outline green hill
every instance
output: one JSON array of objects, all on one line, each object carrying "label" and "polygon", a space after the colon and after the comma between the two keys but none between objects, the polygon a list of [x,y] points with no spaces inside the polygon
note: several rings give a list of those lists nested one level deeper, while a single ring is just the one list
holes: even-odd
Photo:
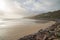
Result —
[{"label": "green hill", "polygon": [[45,18],[56,19],[60,19],[60,10],[57,11],[56,11],[45,13],[39,14],[35,16],[34,16],[30,18],[36,19]]}]

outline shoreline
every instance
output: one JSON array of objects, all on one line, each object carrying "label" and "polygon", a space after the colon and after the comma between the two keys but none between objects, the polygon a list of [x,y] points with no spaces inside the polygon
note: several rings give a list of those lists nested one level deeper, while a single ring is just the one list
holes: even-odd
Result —
[{"label": "shoreline", "polygon": [[60,23],[56,22],[56,23],[49,27],[43,30],[44,29],[41,29],[37,32],[36,33],[25,36],[17,40],[60,40]]},{"label": "shoreline", "polygon": [[[16,40],[27,35],[36,33],[38,30],[47,28],[48,27],[54,24],[56,22],[50,21],[46,23],[44,23],[40,24],[42,23],[35,24],[29,25],[31,24],[27,25],[22,26],[24,25],[21,26],[23,27],[19,27],[22,25],[14,25],[17,27],[13,27],[9,29],[8,28],[6,29],[1,29],[0,32],[0,37],[1,35],[2,39],[7,40]],[[3,31],[3,32],[2,33],[2,31]]]}]

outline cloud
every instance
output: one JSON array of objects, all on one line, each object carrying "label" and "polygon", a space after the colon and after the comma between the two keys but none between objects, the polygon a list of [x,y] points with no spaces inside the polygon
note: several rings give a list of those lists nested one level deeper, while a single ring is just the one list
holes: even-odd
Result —
[{"label": "cloud", "polygon": [[60,0],[0,0],[0,10],[3,11],[4,15],[8,15],[6,16],[4,17],[8,17],[7,16],[14,17],[22,17],[22,15],[25,16],[33,15],[44,12],[52,11],[56,10],[60,10]]},{"label": "cloud", "polygon": [[[3,17],[6,18],[18,18],[26,16],[24,14],[28,12],[27,10],[21,7],[21,3],[20,5],[17,1],[13,0],[0,0],[1,4],[0,2],[0,9],[3,13]],[[1,11],[0,14],[2,14]]]},{"label": "cloud", "polygon": [[[32,11],[48,11],[59,10],[60,8],[60,0],[24,0],[26,1],[23,0],[24,1],[22,3],[20,2],[24,8],[25,8]],[[19,0],[21,1],[22,1],[22,0]]]}]

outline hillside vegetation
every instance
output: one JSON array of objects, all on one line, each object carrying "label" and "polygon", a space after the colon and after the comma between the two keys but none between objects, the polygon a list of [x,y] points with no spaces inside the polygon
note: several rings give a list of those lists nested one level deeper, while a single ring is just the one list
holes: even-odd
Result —
[{"label": "hillside vegetation", "polygon": [[31,17],[31,18],[35,19],[46,18],[57,19],[59,19],[60,17],[60,10],[57,10],[59,11],[55,11],[46,13],[39,14],[35,16]]}]

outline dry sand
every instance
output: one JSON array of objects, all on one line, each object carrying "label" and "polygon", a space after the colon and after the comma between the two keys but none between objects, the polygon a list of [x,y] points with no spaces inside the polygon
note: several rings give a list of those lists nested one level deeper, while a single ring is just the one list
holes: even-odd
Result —
[{"label": "dry sand", "polygon": [[[0,40],[17,40],[22,37],[26,35],[32,34],[36,32],[41,29],[44,29],[54,24],[56,22],[50,21],[46,23],[39,23],[26,25],[17,25],[11,28],[7,28],[3,29],[5,28],[1,29],[0,30]],[[20,28],[20,26],[21,26],[21,27]]]}]

